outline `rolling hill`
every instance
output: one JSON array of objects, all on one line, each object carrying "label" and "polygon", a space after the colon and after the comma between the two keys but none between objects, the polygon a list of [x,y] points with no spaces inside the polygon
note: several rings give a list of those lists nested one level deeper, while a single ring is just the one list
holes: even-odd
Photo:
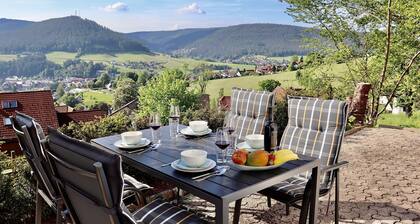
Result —
[{"label": "rolling hill", "polygon": [[34,22],[4,19],[0,20],[0,53],[40,52],[62,51],[88,53],[108,53],[133,51],[140,52],[148,52],[148,49],[139,42],[128,38],[123,34],[111,30],[92,21],[75,16],[56,18],[38,22]]},{"label": "rolling hill", "polygon": [[13,31],[18,29],[23,28],[27,26],[32,24],[34,22],[23,20],[18,20],[12,19],[0,18],[0,33],[2,32]]},{"label": "rolling hill", "polygon": [[305,55],[309,50],[302,47],[302,39],[305,37],[317,37],[312,33],[306,32],[307,28],[297,26],[273,24],[243,24],[234,26],[215,28],[187,29],[171,31],[157,31],[128,33],[127,36],[134,40],[139,40],[151,50],[160,52],[189,57],[213,59],[220,60],[238,58],[245,55],[287,56],[292,55]]}]

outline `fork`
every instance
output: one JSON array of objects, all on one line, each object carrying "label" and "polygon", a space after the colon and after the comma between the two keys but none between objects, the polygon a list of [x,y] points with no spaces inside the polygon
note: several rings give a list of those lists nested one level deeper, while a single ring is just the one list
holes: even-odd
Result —
[{"label": "fork", "polygon": [[205,176],[201,178],[195,179],[194,180],[198,182],[202,181],[214,176],[220,176],[225,174],[229,169],[229,167],[224,167],[219,170],[209,174],[210,175]]}]

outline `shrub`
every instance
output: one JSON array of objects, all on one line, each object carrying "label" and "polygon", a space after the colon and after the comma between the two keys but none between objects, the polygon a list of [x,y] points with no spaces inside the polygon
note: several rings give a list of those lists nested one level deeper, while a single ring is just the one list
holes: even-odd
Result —
[{"label": "shrub", "polygon": [[266,79],[268,80],[263,80],[259,82],[260,89],[264,91],[272,92],[276,87],[281,85],[281,83],[279,81],[271,79]]},{"label": "shrub", "polygon": [[181,118],[181,124],[188,125],[188,122],[192,120],[204,120],[208,121],[209,128],[215,131],[218,127],[222,127],[223,125],[224,120],[226,112],[224,111],[220,111],[215,108],[210,109],[204,108],[201,109],[196,110],[194,109],[190,109],[182,113]]},{"label": "shrub", "polygon": [[109,116],[93,121],[76,123],[71,121],[69,124],[62,127],[60,129],[63,133],[74,138],[82,140],[89,142],[92,139],[111,135],[117,133],[128,131],[132,127],[131,123],[131,119],[127,119],[127,115],[123,113],[119,113],[112,116]]},{"label": "shrub", "polygon": [[278,138],[277,138],[279,141],[287,125],[288,121],[288,105],[287,101],[280,101],[282,102],[277,102],[277,103],[273,111],[274,115],[274,120],[278,127]]},{"label": "shrub", "polygon": [[[30,223],[30,221],[33,217],[35,204],[35,193],[32,187],[31,178],[31,169],[24,156],[20,156],[13,159],[0,152],[0,223],[8,224],[15,223]],[[8,169],[12,169],[14,171],[7,174],[2,172]]]}]

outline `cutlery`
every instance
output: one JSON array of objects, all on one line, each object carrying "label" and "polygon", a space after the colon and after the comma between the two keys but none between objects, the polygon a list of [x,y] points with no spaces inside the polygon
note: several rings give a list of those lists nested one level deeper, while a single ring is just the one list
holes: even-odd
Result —
[{"label": "cutlery", "polygon": [[222,169],[225,168],[229,169],[231,167],[227,166],[217,166],[215,171],[199,175],[200,176],[196,176],[192,178],[194,180],[199,179],[212,174],[216,173]]},{"label": "cutlery", "polygon": [[148,151],[151,149],[139,149],[137,150],[130,151],[126,152],[129,154],[140,153],[138,152],[143,153]]},{"label": "cutlery", "polygon": [[171,165],[172,163],[171,161],[170,163],[162,164],[161,167],[165,167]]},{"label": "cutlery", "polygon": [[224,167],[214,172],[209,174],[209,175],[196,179],[192,178],[196,181],[199,182],[207,179],[211,177],[216,176],[224,175],[229,169],[229,167]]}]

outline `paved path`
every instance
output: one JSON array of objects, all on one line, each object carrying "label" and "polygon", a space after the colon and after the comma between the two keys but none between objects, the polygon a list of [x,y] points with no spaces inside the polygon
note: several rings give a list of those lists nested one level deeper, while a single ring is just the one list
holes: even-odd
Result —
[{"label": "paved path", "polygon": [[[349,166],[343,170],[341,177],[341,206],[340,223],[420,223],[420,129],[406,129],[400,130],[380,128],[366,128],[356,134],[346,137],[342,149],[341,160],[346,160],[350,162]],[[297,223],[299,210],[292,208],[290,216],[285,216],[284,204],[276,203],[271,208],[267,208],[265,197],[256,194],[244,199],[240,223],[267,223],[271,224],[286,223]],[[326,217],[327,195],[321,199],[320,223],[332,223],[334,215],[333,204],[330,209],[330,213]],[[194,208],[202,212],[211,214],[214,209],[210,204],[192,197],[190,200]],[[330,199],[334,202],[334,195]],[[230,205],[233,213],[233,204]]]}]

